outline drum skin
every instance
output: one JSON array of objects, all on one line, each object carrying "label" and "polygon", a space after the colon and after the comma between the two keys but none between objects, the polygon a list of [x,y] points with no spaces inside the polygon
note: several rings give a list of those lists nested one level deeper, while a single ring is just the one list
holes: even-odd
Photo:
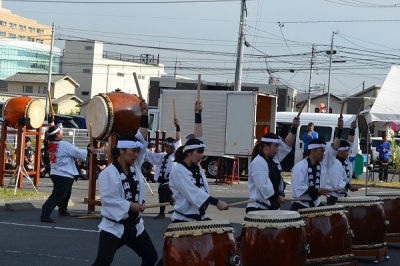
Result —
[{"label": "drum skin", "polygon": [[[329,257],[347,256],[349,262],[352,258],[352,237],[347,218],[342,205],[339,209],[335,204],[336,210],[330,210],[325,207],[318,207],[299,210],[300,214],[306,223],[305,229],[306,233],[306,241],[310,246],[310,253],[306,255],[308,259],[314,260],[319,258],[329,262]],[[302,213],[308,211],[312,209],[314,210],[307,213]],[[325,212],[331,212],[326,215]],[[327,206],[331,208],[335,206]]]},{"label": "drum skin", "polygon": [[226,260],[230,254],[239,254],[236,244],[236,240],[233,233],[224,233],[220,234],[214,233],[209,234],[205,234],[198,236],[166,237],[164,241],[163,262],[165,266],[194,266],[227,265]]},{"label": "drum skin", "polygon": [[[45,112],[43,104],[39,100],[26,96],[21,96],[17,97],[11,98],[7,100],[3,107],[3,119],[7,122],[9,126],[14,128],[18,128],[18,120],[21,118],[27,117],[31,118],[30,125],[27,125],[28,129],[36,129],[42,126],[45,116]],[[28,110],[30,114],[35,117],[29,117]],[[30,108],[34,108],[36,110],[30,110]]]},{"label": "drum skin", "polygon": [[[385,243],[386,232],[387,228],[386,221],[386,216],[383,208],[381,203],[371,204],[371,202],[364,203],[362,202],[352,202],[350,207],[347,203],[343,202],[339,198],[338,204],[344,205],[346,210],[348,211],[347,216],[350,227],[354,234],[352,241],[353,249],[358,246],[370,246],[377,245]],[[349,199],[355,199],[358,197],[352,197]],[[378,202],[380,199],[376,197]],[[369,198],[375,198],[374,196]]]},{"label": "drum skin", "polygon": [[[140,99],[134,95],[122,92],[112,92],[108,93],[102,93],[93,97],[100,97],[96,99],[93,99],[89,102],[86,117],[87,128],[89,128],[89,124],[92,124],[94,138],[100,140],[105,140],[111,134],[115,133],[119,135],[126,134],[136,134],[140,124],[141,115],[140,106]],[[101,102],[106,104],[98,104]]]},{"label": "drum skin", "polygon": [[258,266],[262,265],[277,266],[287,265],[296,266],[305,265],[305,256],[300,250],[305,243],[305,233],[304,228],[297,228],[275,229],[271,228],[259,229],[255,227],[243,227],[241,234],[241,258],[244,266]]},{"label": "drum skin", "polygon": [[379,198],[383,201],[383,207],[386,217],[389,222],[389,224],[387,228],[387,236],[400,236],[400,193],[396,193],[396,194],[376,192],[377,193],[371,193],[368,195],[380,197]]}]

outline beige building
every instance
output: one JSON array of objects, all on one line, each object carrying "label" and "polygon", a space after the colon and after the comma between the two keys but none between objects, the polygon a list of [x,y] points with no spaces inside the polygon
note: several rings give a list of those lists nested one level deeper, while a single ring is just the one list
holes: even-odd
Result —
[{"label": "beige building", "polygon": [[[311,96],[310,107],[310,113],[318,113],[319,111],[319,105],[324,102],[326,106],[327,98],[327,93],[324,94],[315,96]],[[342,102],[340,98],[332,94],[330,94],[330,109],[332,109],[331,113],[340,113],[341,108],[341,104]],[[299,96],[296,105],[297,110],[299,110],[305,101],[308,101],[308,94],[303,94],[301,95],[297,95]],[[307,112],[308,107],[306,103],[303,112]],[[346,106],[345,104],[343,114],[346,114]],[[328,109],[327,112],[329,112]]]},{"label": "beige building", "polygon": [[51,40],[52,28],[49,26],[41,25],[35,20],[30,19],[26,18],[13,14],[10,10],[2,8],[2,0],[0,0],[0,38],[6,38],[32,42],[49,45],[51,44]]},{"label": "beige building", "polygon": [[[68,114],[80,112],[80,108],[76,106],[83,101],[79,97],[75,96],[75,91],[80,85],[70,77],[64,74],[58,74],[56,75],[52,75],[50,93],[51,94],[53,107],[56,113],[63,114]],[[6,79],[8,83],[8,88],[7,92],[13,95],[23,95],[30,96],[33,98],[37,98],[42,100],[45,105],[47,90],[48,74],[18,73]]]}]

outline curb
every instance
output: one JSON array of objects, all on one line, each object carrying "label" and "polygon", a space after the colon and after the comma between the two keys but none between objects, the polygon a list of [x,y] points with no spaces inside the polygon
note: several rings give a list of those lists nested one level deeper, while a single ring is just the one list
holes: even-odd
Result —
[{"label": "curb", "polygon": [[47,200],[48,196],[31,196],[33,197],[28,197],[14,198],[16,199],[12,198],[0,199],[0,204],[5,203],[3,204],[7,203],[18,202],[25,201],[42,200]]}]

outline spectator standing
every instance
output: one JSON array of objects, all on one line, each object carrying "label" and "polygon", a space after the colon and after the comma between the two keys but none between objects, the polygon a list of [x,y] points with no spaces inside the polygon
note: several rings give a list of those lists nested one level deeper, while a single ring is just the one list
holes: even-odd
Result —
[{"label": "spectator standing", "polygon": [[388,138],[386,134],[385,133],[382,137],[382,141],[378,142],[378,143],[375,150],[379,152],[379,179],[382,183],[383,181],[387,182],[388,180],[388,169],[389,157],[391,148],[390,147],[390,143],[388,142]]},{"label": "spectator standing", "polygon": [[24,161],[24,169],[28,171],[33,170],[33,168],[31,165],[31,164],[33,161],[34,150],[33,149],[30,145],[31,145],[31,141],[30,137],[25,136],[25,144]]},{"label": "spectator standing", "polygon": [[309,154],[308,148],[308,144],[309,144],[311,140],[316,139],[318,138],[318,134],[315,130],[314,132],[314,125],[311,121],[308,125],[308,131],[304,133],[302,137],[302,141],[304,142],[304,147],[303,158],[306,158]]}]

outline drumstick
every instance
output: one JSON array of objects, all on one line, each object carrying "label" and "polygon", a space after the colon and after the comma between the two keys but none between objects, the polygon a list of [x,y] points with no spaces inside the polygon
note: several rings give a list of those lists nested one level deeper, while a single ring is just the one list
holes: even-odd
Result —
[{"label": "drumstick", "polygon": [[136,72],[133,72],[133,76],[135,81],[138,93],[140,100],[144,100],[143,99],[141,92],[141,91],[137,77]]},{"label": "drumstick", "polygon": [[302,112],[307,102],[308,101],[304,101],[304,102],[301,107],[297,115],[297,117],[300,117],[300,115]]},{"label": "drumstick", "polygon": [[145,209],[151,208],[155,208],[160,207],[171,205],[171,203],[169,202],[163,202],[165,203],[154,204],[144,205]]},{"label": "drumstick", "polygon": [[89,123],[89,133],[90,147],[94,147],[93,144],[92,129],[92,123]]},{"label": "drumstick", "polygon": [[47,90],[47,92],[49,100],[50,112],[54,113],[54,110],[52,105],[51,98],[50,90]]},{"label": "drumstick", "polygon": [[95,214],[89,214],[87,215],[83,215],[76,218],[79,219],[88,219],[97,218],[101,218],[101,215]]},{"label": "drumstick", "polygon": [[200,99],[200,95],[201,83],[201,76],[202,75],[198,74],[198,78],[197,91],[197,100],[199,103]]},{"label": "drumstick", "polygon": [[337,192],[345,190],[347,188],[339,188],[335,189],[328,189],[332,192]]},{"label": "drumstick", "polygon": [[285,201],[309,201],[309,199],[305,198],[285,198]]},{"label": "drumstick", "polygon": [[176,119],[176,111],[175,98],[173,98],[173,111],[174,119]]},{"label": "drumstick", "polygon": [[359,115],[361,111],[363,104],[361,104],[357,113],[355,120],[357,121]]},{"label": "drumstick", "polygon": [[255,199],[251,199],[249,200],[244,201],[228,204],[227,207],[232,207],[240,205],[243,205],[249,203],[257,201]]},{"label": "drumstick", "polygon": [[338,117],[343,118],[343,117],[342,113],[343,115],[344,103],[342,103],[340,114],[340,116]]}]

